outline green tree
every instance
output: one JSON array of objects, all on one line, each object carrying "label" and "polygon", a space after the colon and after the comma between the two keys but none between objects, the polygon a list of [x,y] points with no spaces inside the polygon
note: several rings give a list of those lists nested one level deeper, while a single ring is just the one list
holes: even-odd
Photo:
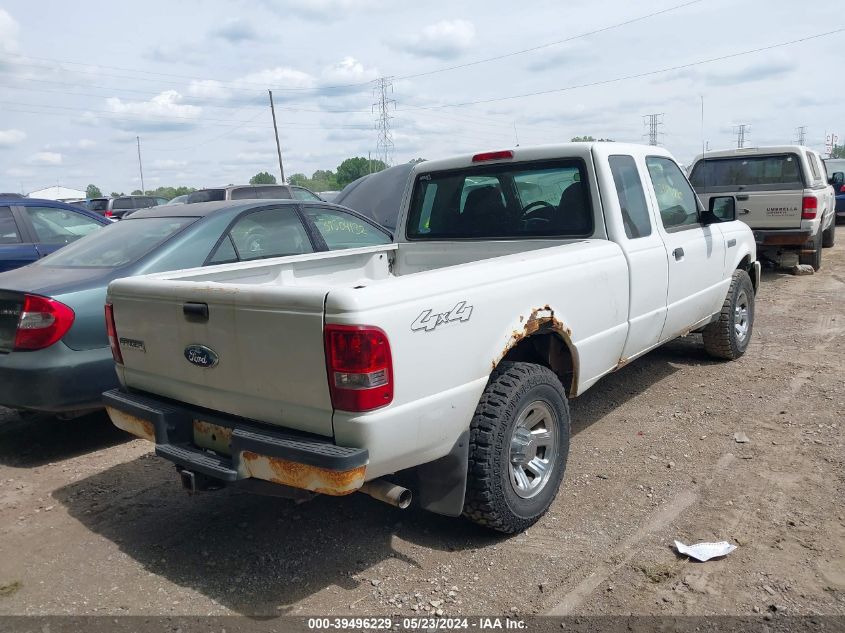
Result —
[{"label": "green tree", "polygon": [[125,194],[121,192],[120,193],[113,191],[110,193],[110,197],[117,197],[124,196]]},{"label": "green tree", "polygon": [[409,161],[409,163],[414,164],[418,164],[422,162],[424,162],[428,159],[421,158],[417,158]]},{"label": "green tree", "polygon": [[266,171],[264,172],[259,172],[249,180],[249,184],[253,185],[270,184],[276,184],[277,182],[275,176]]},{"label": "green tree", "polygon": [[288,184],[296,186],[309,187],[310,182],[306,175],[301,173],[294,173],[288,177]]},{"label": "green tree", "polygon": [[136,189],[137,190],[133,190],[130,195],[144,195],[144,193],[142,190]]},{"label": "green tree", "polygon": [[613,142],[613,139],[605,138],[601,138],[597,139],[592,136],[576,136],[571,139],[571,142],[593,142],[597,141],[602,142]]},{"label": "green tree", "polygon": [[86,189],[86,198],[99,198],[103,196],[102,192],[97,186],[93,184],[89,184]]},{"label": "green tree", "polygon": [[338,167],[336,171],[336,177],[337,185],[342,188],[351,182],[365,175],[383,170],[387,167],[383,161],[375,159],[371,160],[363,157],[355,157],[344,160]]},{"label": "green tree", "polygon": [[834,159],[845,159],[845,145],[834,145],[830,157]]}]

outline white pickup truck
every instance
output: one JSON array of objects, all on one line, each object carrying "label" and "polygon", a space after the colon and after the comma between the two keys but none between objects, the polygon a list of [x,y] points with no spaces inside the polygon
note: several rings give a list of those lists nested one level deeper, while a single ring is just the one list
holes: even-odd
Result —
[{"label": "white pickup truck", "polygon": [[[157,454],[173,462],[190,491],[232,485],[292,497],[361,491],[404,508],[414,493],[423,509],[469,519],[505,533],[522,530],[543,516],[555,497],[567,462],[570,423],[567,401],[655,346],[693,331],[702,331],[705,349],[718,358],[741,357],[750,341],[760,269],[750,228],[736,220],[733,197],[713,197],[705,210],[671,154],[661,148],[617,143],[578,143],[490,152],[422,163],[414,168],[405,192],[395,242],[390,245],[204,268],[117,280],[108,287],[107,322],[122,388],[103,395],[115,425],[156,443]],[[320,230],[355,231],[355,226],[337,226]]]}]

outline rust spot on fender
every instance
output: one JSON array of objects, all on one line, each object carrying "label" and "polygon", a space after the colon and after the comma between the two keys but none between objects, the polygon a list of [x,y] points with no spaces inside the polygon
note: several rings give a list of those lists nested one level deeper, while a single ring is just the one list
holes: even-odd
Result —
[{"label": "rust spot on fender", "polygon": [[199,419],[193,419],[193,432],[194,444],[202,448],[229,455],[231,452],[231,447],[232,429],[230,428],[210,423]]},{"label": "rust spot on fender", "polygon": [[619,369],[625,366],[631,362],[631,358],[621,358],[617,364],[615,369]]},{"label": "rust spot on fender", "polygon": [[568,326],[555,316],[554,310],[547,304],[542,307],[533,309],[526,319],[522,314],[519,318],[521,324],[524,320],[523,328],[513,330],[500,355],[492,361],[492,368],[495,369],[502,359],[523,340],[540,333],[556,333],[570,351],[573,361],[573,377],[569,395],[575,395],[577,382],[578,368],[578,360],[571,341],[572,331]]},{"label": "rust spot on fender", "polygon": [[327,495],[340,496],[355,492],[364,484],[366,465],[343,471],[337,471],[257,454],[251,451],[244,451],[241,455],[242,463],[248,475],[252,477],[292,487]]},{"label": "rust spot on fender", "polygon": [[109,416],[115,426],[137,437],[153,442],[155,442],[155,432],[154,425],[149,421],[110,407],[106,407]]}]

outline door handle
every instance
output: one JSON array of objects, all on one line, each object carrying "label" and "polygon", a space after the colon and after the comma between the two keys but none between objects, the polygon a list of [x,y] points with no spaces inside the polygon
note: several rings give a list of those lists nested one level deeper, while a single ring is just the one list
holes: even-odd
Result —
[{"label": "door handle", "polygon": [[684,256],[684,252],[683,248],[679,247],[673,250],[673,255],[677,262],[678,261],[682,260]]},{"label": "door handle", "polygon": [[741,201],[746,201],[749,199],[749,195],[745,194],[741,195],[736,195],[736,200]]},{"label": "door handle", "polygon": [[746,208],[741,208],[743,209],[740,209],[741,214],[749,214],[750,212],[750,210]]},{"label": "door handle", "polygon": [[208,305],[206,303],[188,302],[183,305],[183,314],[188,320],[207,321],[209,317]]}]

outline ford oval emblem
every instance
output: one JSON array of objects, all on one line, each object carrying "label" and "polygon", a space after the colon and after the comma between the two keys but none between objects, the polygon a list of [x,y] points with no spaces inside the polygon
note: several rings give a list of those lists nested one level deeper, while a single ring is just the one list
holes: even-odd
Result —
[{"label": "ford oval emblem", "polygon": [[197,366],[205,368],[213,368],[219,363],[219,357],[215,351],[203,345],[194,344],[186,347],[184,351],[185,358],[191,363]]}]

